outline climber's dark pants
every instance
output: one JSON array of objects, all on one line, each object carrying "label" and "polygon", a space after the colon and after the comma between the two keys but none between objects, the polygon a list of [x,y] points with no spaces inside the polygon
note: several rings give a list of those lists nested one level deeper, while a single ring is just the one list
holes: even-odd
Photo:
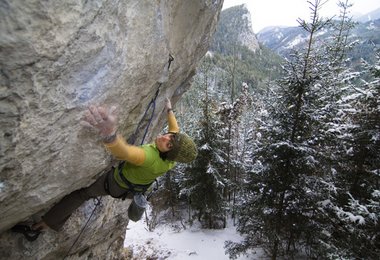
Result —
[{"label": "climber's dark pants", "polygon": [[[125,194],[126,190],[118,185],[115,181],[113,175],[113,169],[99,177],[91,186],[77,190],[66,196],[58,203],[54,206],[44,215],[43,219],[46,224],[52,229],[57,231],[63,226],[65,222],[76,209],[87,200],[99,196],[103,196],[109,194],[114,197],[119,197],[124,194]],[[105,182],[108,177],[108,181],[109,193],[105,190]]]}]

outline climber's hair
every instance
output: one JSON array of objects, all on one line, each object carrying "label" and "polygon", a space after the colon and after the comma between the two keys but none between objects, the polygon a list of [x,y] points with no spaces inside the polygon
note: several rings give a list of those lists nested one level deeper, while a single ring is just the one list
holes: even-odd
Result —
[{"label": "climber's hair", "polygon": [[161,159],[165,161],[166,159],[167,161],[168,152],[163,152],[159,151],[159,155]]}]

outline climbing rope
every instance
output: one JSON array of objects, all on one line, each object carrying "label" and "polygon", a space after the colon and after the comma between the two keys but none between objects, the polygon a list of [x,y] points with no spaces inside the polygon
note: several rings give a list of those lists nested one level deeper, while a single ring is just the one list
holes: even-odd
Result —
[{"label": "climbing rope", "polygon": [[[161,81],[158,85],[156,92],[154,96],[148,105],[146,109],[142,118],[137,126],[135,131],[128,140],[128,143],[133,144],[135,144],[137,135],[141,126],[144,121],[149,110],[152,109],[152,111],[146,127],[145,130],[142,140],[140,144],[142,145],[144,142],[150,126],[154,116],[156,105],[156,100],[158,96],[162,84]],[[175,59],[169,53],[169,58],[168,65],[167,69],[169,70],[171,65],[171,62]]]},{"label": "climbing rope", "polygon": [[95,206],[92,212],[87,221],[81,230],[81,231],[74,242],[73,243],[70,248],[66,254],[63,259],[66,259],[69,255],[72,249],[77,242],[87,226],[91,218],[94,214],[97,208],[101,203],[101,199],[97,197],[93,199],[96,201],[94,202]]},{"label": "climbing rope", "polygon": [[[135,143],[137,135],[142,123],[144,120],[149,110],[152,109],[152,111],[147,125],[145,129],[143,137],[141,142],[141,146],[144,142],[146,136],[150,126],[153,119],[154,114],[156,105],[156,100],[158,96],[162,83],[161,81],[158,85],[156,92],[154,96],[148,105],[141,120],[140,121],[135,131],[128,140],[128,143],[133,144]],[[98,198],[94,198],[96,202],[95,201],[95,206],[91,214],[82,229],[66,254],[63,259],[66,259],[69,255],[72,249],[75,245],[86,228],[89,223],[90,220],[94,214],[97,208],[101,203],[101,197],[96,197]],[[169,70],[170,69],[171,63],[174,59],[169,53],[169,58],[168,65],[167,69]],[[119,165],[119,167],[121,166],[124,162]]]}]

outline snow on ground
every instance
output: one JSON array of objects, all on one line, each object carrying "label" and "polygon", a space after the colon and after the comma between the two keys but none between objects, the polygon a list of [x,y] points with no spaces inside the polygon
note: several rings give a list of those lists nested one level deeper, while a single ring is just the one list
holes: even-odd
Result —
[{"label": "snow on ground", "polygon": [[[227,228],[223,230],[205,230],[194,226],[183,229],[181,224],[173,225],[158,226],[153,232],[149,232],[146,224],[145,219],[138,222],[130,221],[126,233],[126,237],[124,245],[128,252],[133,255],[133,259],[154,259],[161,260],[165,259],[176,260],[194,260],[198,259],[207,260],[211,259],[226,260],[230,258],[225,253],[224,244],[226,240],[231,240],[235,242],[242,240],[234,226],[229,222]],[[237,260],[258,259],[269,259],[264,257],[261,250],[257,250],[257,252],[253,253],[249,256],[240,256]]]}]

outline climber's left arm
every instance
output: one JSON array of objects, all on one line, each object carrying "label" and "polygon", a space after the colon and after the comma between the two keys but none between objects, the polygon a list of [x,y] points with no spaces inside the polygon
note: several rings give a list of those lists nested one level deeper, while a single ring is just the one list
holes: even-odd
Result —
[{"label": "climber's left arm", "polygon": [[169,132],[174,133],[178,133],[179,131],[179,127],[174,114],[170,100],[167,97],[166,99],[165,110],[167,113],[167,118],[169,130]]}]

